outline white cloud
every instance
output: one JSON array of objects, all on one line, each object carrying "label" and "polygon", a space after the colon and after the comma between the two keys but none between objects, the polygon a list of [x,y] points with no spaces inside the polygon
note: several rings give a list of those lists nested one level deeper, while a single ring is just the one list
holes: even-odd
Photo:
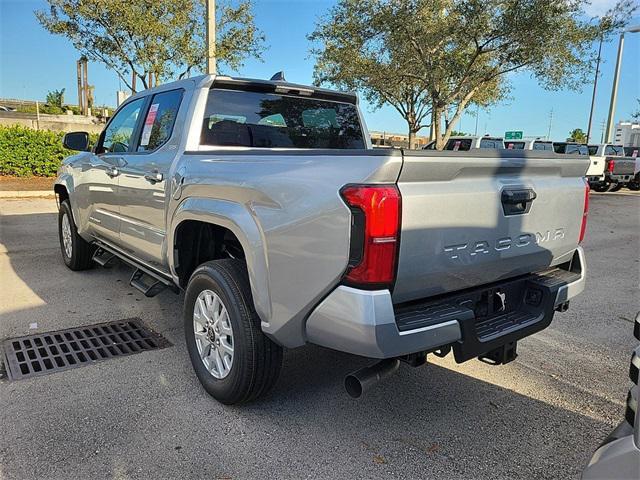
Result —
[{"label": "white cloud", "polygon": [[585,5],[585,11],[589,16],[593,16],[598,17],[603,15],[609,10],[614,7],[618,0],[591,0],[590,4]]}]

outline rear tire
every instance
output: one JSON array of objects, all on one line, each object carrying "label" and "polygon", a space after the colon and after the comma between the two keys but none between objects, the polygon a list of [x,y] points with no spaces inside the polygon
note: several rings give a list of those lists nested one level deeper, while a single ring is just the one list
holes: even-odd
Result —
[{"label": "rear tire", "polygon": [[591,189],[599,193],[603,193],[608,191],[610,186],[610,184],[603,182],[596,184]]},{"label": "rear tire", "polygon": [[639,191],[640,189],[640,174],[638,174],[634,179],[627,184],[627,188],[632,191]]},{"label": "rear tire", "polygon": [[260,320],[254,308],[246,266],[244,262],[236,259],[223,259],[204,263],[195,270],[190,279],[186,290],[184,313],[184,326],[187,348],[195,373],[205,390],[219,402],[229,405],[249,402],[263,396],[275,385],[281,369],[283,354],[283,349],[265,336],[260,327]]},{"label": "rear tire", "polygon": [[65,199],[60,205],[58,222],[60,247],[64,263],[70,269],[76,271],[86,270],[92,267],[92,257],[95,247],[85,240],[78,234],[69,202]]}]

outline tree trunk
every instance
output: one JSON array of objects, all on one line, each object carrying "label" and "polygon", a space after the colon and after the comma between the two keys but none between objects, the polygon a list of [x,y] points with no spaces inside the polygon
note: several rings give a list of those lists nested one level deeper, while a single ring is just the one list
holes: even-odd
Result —
[{"label": "tree trunk", "polygon": [[442,110],[439,108],[433,108],[433,115],[434,135],[436,142],[436,149],[441,151],[444,147],[444,143],[441,130],[441,124]]},{"label": "tree trunk", "polygon": [[408,141],[409,145],[409,149],[414,149],[415,143],[415,132],[412,126],[409,127]]}]

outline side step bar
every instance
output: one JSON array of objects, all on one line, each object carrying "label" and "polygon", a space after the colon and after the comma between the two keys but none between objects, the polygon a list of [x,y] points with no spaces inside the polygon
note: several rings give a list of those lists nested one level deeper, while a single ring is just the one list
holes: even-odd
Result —
[{"label": "side step bar", "polygon": [[165,289],[168,288],[176,294],[179,290],[170,279],[164,277],[160,274],[139,264],[133,259],[123,254],[103,243],[99,241],[95,243],[98,247],[93,256],[93,260],[98,264],[104,267],[111,267],[116,260],[121,260],[134,268],[130,281],[130,285],[148,297],[153,297]]},{"label": "side step bar", "polygon": [[101,266],[105,268],[109,268],[114,266],[115,262],[118,258],[116,255],[108,251],[101,247],[98,247],[95,251],[92,257],[93,262],[94,262]]},{"label": "side step bar", "polygon": [[[169,286],[158,278],[153,276],[137,267],[134,271],[130,280],[130,285],[140,291],[147,297],[153,297]],[[150,282],[146,281],[150,278]]]}]

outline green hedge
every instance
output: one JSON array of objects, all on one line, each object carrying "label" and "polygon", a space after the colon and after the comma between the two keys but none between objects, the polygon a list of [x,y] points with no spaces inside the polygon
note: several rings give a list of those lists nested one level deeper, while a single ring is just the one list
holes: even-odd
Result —
[{"label": "green hedge", "polygon": [[[37,176],[54,176],[62,160],[67,156],[76,153],[63,147],[62,140],[64,133],[46,130],[35,130],[17,125],[12,126],[0,126],[0,175],[10,175],[22,177]],[[91,143],[95,142],[97,135],[91,135]]]}]

